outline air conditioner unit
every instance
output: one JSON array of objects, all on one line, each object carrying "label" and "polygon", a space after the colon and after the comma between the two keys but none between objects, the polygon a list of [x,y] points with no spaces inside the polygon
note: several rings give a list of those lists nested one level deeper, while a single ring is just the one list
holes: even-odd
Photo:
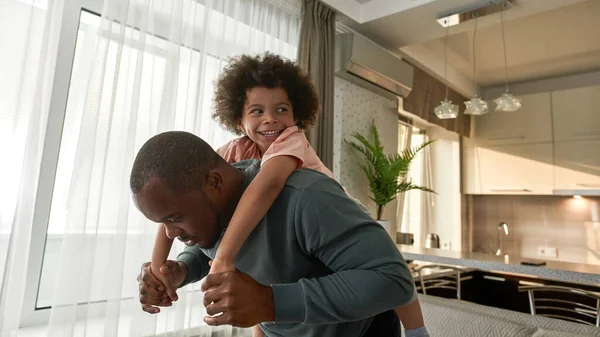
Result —
[{"label": "air conditioner unit", "polygon": [[394,55],[380,46],[359,35],[351,33],[345,33],[336,35],[335,47],[335,74],[340,77],[367,89],[376,92],[392,99],[399,96],[406,97],[411,92],[413,85],[414,68],[404,60]]}]

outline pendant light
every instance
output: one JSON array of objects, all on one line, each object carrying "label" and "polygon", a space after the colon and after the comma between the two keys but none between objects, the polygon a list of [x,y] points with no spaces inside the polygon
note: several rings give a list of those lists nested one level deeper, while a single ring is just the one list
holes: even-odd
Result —
[{"label": "pendant light", "polygon": [[441,104],[435,107],[434,112],[439,119],[446,119],[457,118],[458,114],[458,105],[452,104],[452,101],[448,100],[448,91],[447,68],[447,43],[449,32],[449,24],[446,27],[446,35],[444,47],[445,49],[445,59],[444,57],[445,63],[445,99],[441,103]]},{"label": "pendant light", "polygon": [[507,56],[505,39],[504,24],[504,8],[506,7],[506,3],[504,3],[502,8],[501,15],[501,23],[503,46],[504,54],[505,76],[505,84],[506,88],[504,93],[493,101],[497,104],[496,111],[511,112],[515,112],[521,108],[521,99],[514,96],[510,93],[508,84],[507,65]]},{"label": "pendant light", "polygon": [[[483,115],[489,112],[488,105],[486,101],[482,100],[478,92],[476,92],[473,97],[469,100],[464,102],[466,109],[464,113],[468,115]],[[478,17],[475,20],[475,26],[473,36],[472,50],[473,68],[473,81],[476,85],[476,57],[475,48],[476,36],[478,24]]]}]

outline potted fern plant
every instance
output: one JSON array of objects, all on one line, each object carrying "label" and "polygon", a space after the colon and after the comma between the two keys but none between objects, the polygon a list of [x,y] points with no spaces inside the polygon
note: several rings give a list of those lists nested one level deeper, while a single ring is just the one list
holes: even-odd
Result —
[{"label": "potted fern plant", "polygon": [[389,227],[389,222],[381,219],[384,207],[396,198],[398,194],[417,189],[422,191],[436,193],[434,191],[426,187],[415,185],[411,182],[407,175],[411,162],[419,152],[433,142],[431,141],[426,142],[419,146],[402,151],[402,153],[385,154],[379,135],[378,130],[373,122],[371,130],[373,137],[372,143],[359,133],[353,133],[352,136],[356,141],[344,141],[347,143],[364,157],[365,163],[360,165],[368,180],[371,194],[370,199],[374,201],[377,207],[377,211],[376,220],[385,227]]}]

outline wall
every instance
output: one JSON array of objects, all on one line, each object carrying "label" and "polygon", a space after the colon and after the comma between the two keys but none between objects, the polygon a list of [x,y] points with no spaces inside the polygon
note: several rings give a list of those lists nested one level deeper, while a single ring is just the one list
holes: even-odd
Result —
[{"label": "wall", "polygon": [[[584,263],[600,264],[600,197],[595,197],[576,199],[571,197],[553,196],[521,196],[475,195],[470,197],[470,217],[467,230],[471,230],[473,251],[482,252],[494,252],[497,248],[497,224],[504,220],[509,226],[509,235],[504,239],[505,254],[534,258]],[[558,248],[558,258],[541,257],[537,255],[537,249],[542,246]]]},{"label": "wall", "polygon": [[[335,82],[334,121],[334,156],[333,173],[338,180],[348,191],[351,195],[361,201],[370,211],[372,215],[376,216],[376,208],[373,202],[369,198],[369,190],[367,180],[359,165],[363,159],[349,145],[344,143],[343,139],[352,140],[351,134],[357,132],[366,136],[370,134],[371,121],[374,120],[385,150],[389,153],[397,151],[398,135],[398,116],[396,108],[394,108],[395,102],[340,78],[336,77]],[[396,232],[396,212],[397,204],[394,200],[384,208],[383,219],[392,221],[392,232]]]}]

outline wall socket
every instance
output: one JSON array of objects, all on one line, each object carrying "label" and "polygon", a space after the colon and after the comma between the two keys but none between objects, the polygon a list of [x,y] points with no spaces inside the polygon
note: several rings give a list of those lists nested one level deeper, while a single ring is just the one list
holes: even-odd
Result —
[{"label": "wall socket", "polygon": [[445,250],[451,250],[451,241],[442,241],[442,245],[441,248]]},{"label": "wall socket", "polygon": [[537,249],[537,255],[541,257],[546,257],[557,258],[558,256],[558,250],[556,247],[552,247],[540,246]]}]

